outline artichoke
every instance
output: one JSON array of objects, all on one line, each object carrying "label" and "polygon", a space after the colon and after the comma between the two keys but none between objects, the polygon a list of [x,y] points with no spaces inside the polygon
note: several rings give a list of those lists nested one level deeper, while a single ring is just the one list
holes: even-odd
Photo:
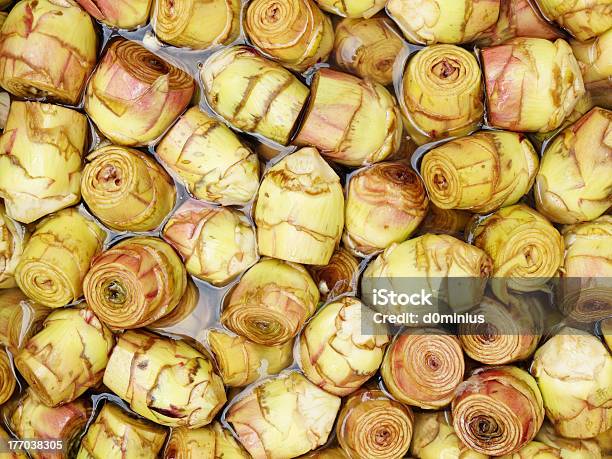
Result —
[{"label": "artichoke", "polygon": [[334,33],[331,20],[321,11],[313,0],[254,0],[248,4],[244,24],[245,31],[249,39],[262,53],[283,64],[288,68],[302,72],[316,63],[326,60],[332,49],[334,41]]},{"label": "artichoke", "polygon": [[536,351],[531,370],[537,381],[543,397],[547,416],[554,426],[557,432],[564,437],[584,439],[593,438],[612,427],[612,357],[601,342],[595,337],[577,329],[565,328]]},{"label": "artichoke", "polygon": [[89,428],[82,440],[76,459],[155,459],[162,448],[166,437],[166,431],[160,426],[155,425],[149,422],[129,415],[119,407],[110,402],[106,402]]},{"label": "artichoke", "polygon": [[568,224],[592,220],[603,214],[612,204],[612,139],[612,111],[595,107],[574,124],[561,132],[546,148],[536,180],[534,192],[538,211],[554,222]]},{"label": "artichoke", "polygon": [[537,441],[532,441],[518,451],[512,454],[502,456],[500,459],[550,459],[570,457],[573,459],[601,459],[601,452],[591,446],[573,445],[569,447],[559,447],[550,445]]},{"label": "artichoke", "polygon": [[191,315],[200,302],[200,291],[189,275],[187,278],[187,283],[185,292],[177,305],[171,312],[152,323],[148,325],[148,328],[155,329],[167,329],[179,324],[183,325],[182,323],[186,318],[196,319]]},{"label": "artichoke", "polygon": [[329,448],[320,449],[302,456],[299,458],[308,459],[348,459],[348,457],[344,451],[339,447],[327,447]]},{"label": "artichoke", "polygon": [[305,322],[314,312],[319,300],[319,292],[308,272],[302,266],[289,262],[273,259],[265,259],[260,261],[246,272],[229,296],[221,314],[221,322],[229,329],[255,343],[271,346],[285,343],[297,335]]},{"label": "artichoke", "polygon": [[207,59],[201,70],[201,77],[207,99],[212,109],[234,127],[249,133],[259,134],[286,146],[289,141],[303,106],[310,91],[292,74],[278,64],[262,57],[249,47],[243,46],[233,46],[220,50]]},{"label": "artichoke", "polygon": [[336,0],[317,0],[318,5],[324,10],[342,17],[357,18],[370,18],[385,7],[385,0],[343,0],[341,3]]},{"label": "artichoke", "polygon": [[324,302],[334,299],[343,294],[355,291],[359,269],[359,263],[356,257],[351,254],[347,249],[340,247],[335,251],[327,264],[322,266],[318,266],[312,265],[307,268],[319,290],[321,298]]},{"label": "artichoke", "polygon": [[220,423],[216,422],[206,427],[198,429],[188,429],[184,427],[173,429],[169,437],[168,442],[163,455],[163,459],[215,459],[219,458],[236,459],[250,459],[250,457],[228,430],[223,428]]},{"label": "artichoke", "polygon": [[133,146],[148,145],[156,141],[186,108],[192,97],[195,85],[193,79],[189,74],[166,62],[135,42],[117,38],[108,45],[104,54],[88,84],[85,97],[85,110],[103,135],[118,145]]},{"label": "artichoke", "polygon": [[349,166],[358,166],[378,162],[397,152],[401,145],[403,125],[399,108],[393,95],[380,84],[326,68],[321,68],[314,75],[311,85],[311,95],[301,127],[295,140],[295,144],[303,146],[309,145],[318,148],[325,157],[337,163]]},{"label": "artichoke", "polygon": [[3,414],[9,428],[18,438],[27,439],[61,440],[63,444],[63,450],[53,451],[37,451],[32,449],[28,451],[32,459],[69,459],[69,452],[78,440],[81,433],[85,427],[91,412],[91,407],[84,397],[58,407],[48,407],[37,397],[31,389],[27,389],[18,399],[4,406]]},{"label": "artichoke", "polygon": [[114,146],[108,146],[96,150],[87,157],[88,163],[84,168],[81,183],[81,189],[84,200],[93,214],[108,227],[120,231],[151,231],[158,227],[174,206],[176,195],[173,180],[153,158],[137,150]]},{"label": "artichoke", "polygon": [[381,368],[381,373],[385,386],[394,398],[405,404],[417,406],[423,409],[436,409],[448,405],[452,400],[457,386],[462,382],[465,370],[465,364],[460,342],[455,336],[445,334],[441,331],[430,329],[408,329],[400,333],[387,349]]},{"label": "artichoke", "polygon": [[225,385],[231,387],[241,387],[253,383],[261,377],[276,374],[291,365],[293,361],[293,341],[288,341],[280,345],[272,346],[266,346],[248,341],[246,338],[220,330],[213,329],[208,332],[207,338],[209,346],[215,358],[219,372]]},{"label": "artichoke", "polygon": [[438,234],[446,234],[461,238],[467,225],[471,218],[471,214],[465,211],[453,209],[442,209],[430,203],[428,210],[421,224],[418,229],[417,233],[422,235],[427,233]]},{"label": "artichoke", "polygon": [[215,45],[232,43],[238,36],[240,31],[240,16],[241,4],[239,0],[214,0],[210,1],[198,0],[155,0],[151,20],[154,32],[160,40],[175,46],[186,47],[194,49],[204,49]]},{"label": "artichoke", "polygon": [[434,412],[430,413],[419,413],[415,415],[414,430],[410,451],[411,454],[421,459],[488,459],[488,456],[469,449],[457,436],[445,412]]},{"label": "artichoke", "polygon": [[91,268],[84,280],[83,285],[86,300],[91,308],[101,320],[112,327],[125,329],[141,327],[152,323],[171,312],[178,304],[186,289],[186,270],[180,259],[170,245],[159,239],[151,237],[133,237],[122,241],[99,255],[92,261]]},{"label": "artichoke", "polygon": [[482,122],[484,110],[480,68],[474,55],[462,48],[452,45],[434,45],[423,49],[412,56],[403,75],[401,91],[402,110],[406,119],[406,129],[418,145],[447,137],[467,134],[477,128]]},{"label": "artichoke", "polygon": [[16,380],[11,360],[5,349],[0,349],[0,406],[10,399],[16,387],[17,380]]},{"label": "artichoke", "polygon": [[52,0],[22,0],[12,8],[2,27],[0,34],[0,85],[13,95],[20,97],[46,98],[51,101],[73,105],[77,105],[80,101],[85,84],[96,62],[97,48],[97,35],[90,17],[73,2]]},{"label": "artichoke", "polygon": [[48,214],[75,204],[80,201],[81,157],[84,150],[88,132],[87,118],[79,112],[64,107],[34,102],[22,102],[14,101],[11,106],[4,133],[0,139],[0,196],[4,198],[8,216],[23,223],[30,223]]},{"label": "artichoke", "polygon": [[339,22],[336,28],[334,46],[334,58],[337,65],[344,70],[365,79],[369,79],[382,85],[390,85],[393,80],[393,67],[398,56],[405,46],[395,29],[392,21],[384,17],[374,17],[369,19],[358,19],[346,18]]},{"label": "artichoke", "polygon": [[304,264],[324,265],[328,263],[340,239],[344,223],[344,197],[339,177],[313,148],[304,148],[285,157],[268,170],[261,184],[254,212],[254,218],[257,228],[257,240],[260,254]]},{"label": "artichoke", "polygon": [[539,158],[529,140],[517,133],[488,130],[450,141],[427,152],[422,160],[421,173],[433,204],[442,209],[460,209],[482,214],[491,212],[499,208],[517,203],[521,197],[531,189],[538,169]]},{"label": "artichoke", "polygon": [[573,41],[570,43],[574,54],[577,59],[581,69],[586,88],[590,90],[597,89],[609,90],[612,86],[612,47],[612,28],[600,36],[587,42],[583,42]]},{"label": "artichoke", "polygon": [[197,107],[191,107],[170,130],[156,147],[156,152],[162,161],[186,183],[191,193],[198,199],[225,205],[244,205],[253,198],[259,185],[259,164],[257,155],[250,151],[228,127],[204,113]]},{"label": "artichoke", "polygon": [[174,247],[183,258],[187,271],[195,277],[209,282],[215,285],[223,285],[243,272],[257,262],[257,248],[255,231],[252,225],[245,215],[233,209],[221,207],[213,207],[197,201],[188,201],[181,205],[164,226],[163,233],[164,239]]},{"label": "artichoke", "polygon": [[601,34],[612,27],[612,4],[607,0],[537,0],[538,5],[544,14],[550,19],[555,21],[561,26],[566,29],[579,40],[584,41]]},{"label": "artichoke", "polygon": [[350,178],[345,209],[345,230],[343,238],[344,244],[358,254],[370,254],[386,248],[392,244],[406,240],[416,229],[423,219],[427,211],[428,201],[426,190],[419,176],[408,166],[402,163],[384,162],[359,171]]},{"label": "artichoke", "polygon": [[0,344],[4,346],[14,355],[21,349],[24,343],[40,329],[44,320],[51,310],[35,302],[29,301],[27,298],[18,288],[13,289],[0,290]]},{"label": "artichoke", "polygon": [[310,383],[304,376],[296,372],[289,373],[269,379],[241,393],[236,402],[230,405],[226,415],[226,421],[230,423],[236,432],[241,443],[254,459],[279,459],[296,457],[325,444],[332,429],[340,404],[340,398],[330,394]]},{"label": "artichoke", "polygon": [[16,268],[15,278],[20,289],[31,299],[45,306],[52,307],[64,306],[80,298],[83,292],[83,281],[92,260],[101,250],[106,234],[95,222],[85,217],[75,208],[69,208],[51,215],[37,224]]},{"label": "artichoke", "polygon": [[102,22],[111,27],[122,29],[133,29],[145,24],[149,17],[152,0],[76,0],[90,15]]},{"label": "artichoke", "polygon": [[354,297],[344,297],[323,307],[306,326],[300,335],[298,364],[306,377],[319,387],[335,395],[342,396],[352,393],[375,374],[382,362],[385,348],[389,340],[388,335],[363,335],[361,329],[364,304]]},{"label": "artichoke", "polygon": [[339,414],[336,426],[336,433],[338,441],[341,447],[350,458],[369,459],[401,459],[408,452],[413,430],[414,416],[409,408],[386,396],[383,391],[363,389],[347,398]]},{"label": "artichoke", "polygon": [[15,279],[15,270],[20,259],[29,236],[27,229],[18,222],[10,218],[5,211],[4,205],[0,201],[0,289],[12,288],[17,285]]},{"label": "artichoke", "polygon": [[578,101],[585,91],[579,66],[568,43],[561,39],[552,42],[541,38],[514,38],[501,45],[483,49],[481,54],[484,71],[487,96],[487,116],[491,125],[498,128],[516,131],[547,132],[558,128],[572,111]]},{"label": "artichoke", "polygon": [[522,369],[512,366],[480,368],[459,386],[452,404],[453,426],[460,440],[473,450],[480,453],[495,456],[500,456],[518,451],[535,437],[544,420],[544,410],[542,396],[534,379]]},{"label": "artichoke", "polygon": [[413,43],[427,45],[438,43],[458,44],[472,41],[490,27],[496,23],[500,10],[500,0],[390,0],[387,5],[387,10],[390,16],[399,26],[407,39]]},{"label": "artichoke", "polygon": [[[27,459],[30,457],[26,453],[17,451],[7,451],[0,453],[0,459]],[[4,427],[0,427],[0,444],[4,445],[8,445],[8,441],[14,440],[4,429]]]},{"label": "artichoke", "polygon": [[118,396],[127,401],[135,413],[164,426],[197,428],[209,424],[226,401],[226,396],[222,380],[215,372],[210,360],[184,342],[158,336],[147,332],[130,330],[120,336],[113,350],[104,374],[103,383]]},{"label": "artichoke", "polygon": [[544,444],[548,447],[547,452],[563,457],[569,457],[577,459],[582,459],[601,458],[601,450],[598,444],[593,440],[570,439],[561,437],[555,432],[553,426],[545,422],[536,437],[537,442]]}]

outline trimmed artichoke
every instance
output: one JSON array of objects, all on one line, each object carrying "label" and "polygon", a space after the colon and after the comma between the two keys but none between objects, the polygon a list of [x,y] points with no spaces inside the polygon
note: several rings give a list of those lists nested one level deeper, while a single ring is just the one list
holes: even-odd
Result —
[{"label": "trimmed artichoke", "polygon": [[503,456],[499,459],[550,459],[561,458],[584,459],[601,459],[601,453],[595,444],[586,442],[575,444],[568,442],[565,446],[549,445],[539,441],[532,441],[518,451],[512,454]]},{"label": "trimmed artichoke", "polygon": [[326,60],[332,49],[334,41],[334,34],[331,19],[321,12],[314,0],[254,0],[248,3],[244,24],[245,32],[250,40],[261,52],[291,69],[302,72],[316,63]]},{"label": "trimmed artichoke", "polygon": [[257,262],[257,248],[255,230],[245,215],[233,209],[221,207],[213,207],[197,201],[187,201],[179,207],[165,225],[163,231],[163,238],[179,252],[185,262],[185,267],[189,273],[198,278],[209,282],[215,285],[223,285],[237,276]]},{"label": "trimmed artichoke", "polygon": [[322,155],[337,163],[349,166],[364,165],[381,161],[398,151],[401,144],[403,127],[400,110],[393,95],[381,85],[369,80],[363,80],[352,75],[321,67],[314,75],[311,85],[311,96],[299,131],[294,143],[303,146],[309,145],[318,148]]},{"label": "trimmed artichoke", "polygon": [[459,44],[472,41],[496,23],[500,10],[500,0],[390,0],[387,5],[387,10],[390,16],[399,26],[408,40],[417,44],[429,45],[437,43]]},{"label": "trimmed artichoke", "polygon": [[403,75],[401,93],[402,108],[406,121],[406,129],[418,145],[447,137],[467,134],[475,129],[482,123],[484,110],[480,67],[474,55],[466,50],[455,45],[434,45],[423,49],[412,56]]},{"label": "trimmed artichoke", "polygon": [[22,0],[12,8],[2,27],[0,34],[0,85],[12,94],[19,97],[45,98],[51,101],[73,105],[77,105],[80,101],[85,84],[96,63],[97,47],[97,34],[89,15],[72,1],[42,0]]},{"label": "trimmed artichoke", "polygon": [[186,271],[182,262],[170,245],[159,239],[151,237],[133,237],[122,241],[102,253],[93,260],[89,271],[83,282],[85,297],[89,305],[101,320],[112,327],[124,329],[136,328],[148,325],[168,314],[177,306],[186,289]]},{"label": "trimmed artichoke", "polygon": [[298,372],[291,372],[268,380],[245,391],[228,409],[226,419],[234,428],[241,443],[254,459],[279,459],[296,457],[325,444],[331,431],[340,406],[340,398],[330,394],[315,386]]},{"label": "trimmed artichoke", "polygon": [[76,459],[156,459],[163,446],[167,435],[165,429],[142,419],[133,417],[113,403],[106,402],[83,438]]},{"label": "trimmed artichoke", "polygon": [[531,370],[537,381],[543,397],[547,416],[554,426],[557,432],[564,437],[584,439],[593,438],[612,427],[612,357],[601,342],[595,337],[577,329],[565,328],[536,351]]},{"label": "trimmed artichoke", "polygon": [[220,330],[213,329],[208,332],[207,339],[210,349],[214,356],[220,374],[225,385],[231,387],[242,387],[252,383],[262,377],[277,374],[282,370],[290,366],[293,361],[293,340],[288,341],[280,345],[266,346],[248,341],[246,338]]},{"label": "trimmed artichoke", "polygon": [[569,44],[560,38],[554,42],[539,38],[514,38],[498,46],[483,49],[481,54],[485,77],[487,96],[487,116],[491,125],[498,128],[516,131],[547,132],[558,128],[573,109],[585,90],[579,66]]},{"label": "trimmed artichoke", "polygon": [[246,46],[233,46],[220,50],[208,58],[202,67],[201,76],[207,100],[214,111],[235,127],[249,133],[258,134],[285,145],[289,142],[300,113],[309,93],[308,88],[304,85],[290,72],[278,64],[262,57],[252,49]]},{"label": "trimmed artichoke", "polygon": [[5,211],[4,205],[0,201],[0,289],[3,289],[16,287],[15,274],[15,270],[23,252],[29,236],[27,229],[18,222],[10,218]]},{"label": "trimmed artichoke", "polygon": [[370,254],[386,248],[395,243],[404,241],[414,232],[425,216],[429,202],[425,188],[419,176],[408,166],[402,163],[384,162],[359,171],[350,177],[345,209],[345,231],[343,237],[344,244],[358,254]]},{"label": "trimmed artichoke", "polygon": [[574,54],[577,59],[581,69],[586,88],[590,90],[602,89],[604,90],[612,88],[612,27],[609,30],[593,40],[586,42],[573,41],[570,43]]},{"label": "trimmed artichoke", "polygon": [[307,378],[319,387],[335,395],[342,396],[348,395],[356,390],[375,374],[382,362],[385,348],[389,340],[388,335],[365,335],[361,333],[362,308],[367,308],[355,297],[344,297],[323,307],[306,326],[300,335],[298,364]]},{"label": "trimmed artichoke", "polygon": [[340,445],[350,458],[369,459],[402,459],[408,451],[412,437],[414,418],[412,411],[398,402],[386,396],[383,391],[363,389],[348,397],[345,402],[338,416],[336,427],[336,434]]},{"label": "trimmed artichoke", "polygon": [[433,204],[442,209],[460,209],[482,214],[486,214],[499,208],[517,203],[521,197],[531,189],[538,171],[539,158],[535,150],[527,138],[517,133],[488,130],[450,141],[427,152],[421,162],[421,173]]},{"label": "trimmed artichoke", "polygon": [[87,118],[81,113],[64,107],[36,102],[23,102],[13,101],[3,134],[0,138],[0,196],[4,198],[8,216],[23,223],[30,223],[48,214],[78,203],[80,198],[81,163],[88,133]]},{"label": "trimmed artichoke", "polygon": [[155,329],[159,329],[170,328],[182,322],[189,317],[196,319],[190,315],[196,308],[200,300],[200,291],[190,276],[188,276],[186,289],[178,304],[171,312],[152,323],[148,325],[148,328]]},{"label": "trimmed artichoke", "polygon": [[584,41],[601,34],[612,27],[612,4],[607,0],[537,0],[537,3],[542,11],[549,19],[553,20],[566,29],[579,40]]},{"label": "trimmed artichoke", "polygon": [[466,211],[451,209],[442,209],[430,203],[424,219],[418,229],[417,234],[447,234],[456,237],[461,238],[467,225],[470,220],[472,214]]},{"label": "trimmed artichoke", "polygon": [[324,302],[334,299],[345,293],[353,292],[356,288],[357,279],[359,272],[359,260],[346,249],[340,246],[333,254],[329,261],[326,265],[318,266],[312,265],[307,268],[319,290],[321,298]]},{"label": "trimmed artichoke", "polygon": [[11,360],[5,349],[0,349],[0,406],[10,399],[16,387],[17,381],[14,372]]},{"label": "trimmed artichoke", "polygon": [[308,459],[348,459],[348,457],[344,451],[339,447],[327,447],[329,448],[320,449],[302,456],[299,458]]},{"label": "trimmed artichoke", "polygon": [[51,310],[35,302],[29,301],[25,295],[18,288],[13,289],[0,290],[0,344],[5,346],[14,355],[20,350],[25,342],[32,336],[39,331],[44,320]]},{"label": "trimmed artichoke", "polygon": [[133,29],[145,24],[149,17],[152,0],[76,0],[91,16],[111,27],[122,29]]},{"label": "trimmed artichoke", "polygon": [[344,197],[339,177],[314,148],[303,148],[283,158],[269,169],[264,177],[259,190],[254,212],[254,218],[257,228],[257,240],[260,254],[304,264],[324,265],[328,263],[340,239],[344,223]]},{"label": "trimmed artichoke", "polygon": [[75,208],[69,208],[51,215],[37,224],[17,266],[15,276],[18,286],[31,299],[43,305],[54,308],[64,306],[80,298],[83,293],[83,281],[92,260],[101,250],[106,234],[95,222],[85,217]]},{"label": "trimmed artichoke", "polygon": [[147,332],[130,330],[120,336],[112,352],[103,377],[104,384],[117,395],[128,402],[132,410],[144,417],[164,426],[197,428],[209,424],[227,400],[222,380],[214,371],[213,365],[208,358],[184,342],[158,336]]},{"label": "trimmed artichoke", "polygon": [[304,267],[293,263],[274,259],[265,259],[260,261],[246,272],[230,295],[221,313],[221,322],[229,329],[255,343],[271,346],[285,343],[297,335],[305,322],[314,313],[319,300],[319,292],[312,279]]},{"label": "trimmed artichoke", "polygon": [[163,459],[217,459],[221,458],[234,459],[249,459],[251,458],[228,430],[223,428],[220,423],[216,422],[206,427],[198,429],[190,429],[182,427],[173,429],[169,437],[168,442],[163,455]]},{"label": "trimmed artichoke", "polygon": [[603,214],[612,204],[612,150],[612,111],[595,107],[574,124],[561,132],[546,148],[536,180],[534,191],[538,211],[554,222],[568,224],[592,220]]},{"label": "trimmed artichoke", "polygon": [[231,43],[238,37],[240,30],[240,18],[241,4],[239,0],[155,0],[151,18],[153,30],[159,39],[174,46],[187,47],[194,49],[204,49],[212,46]]},{"label": "trimmed artichoke", "polygon": [[81,189],[84,200],[93,214],[108,227],[120,231],[151,231],[158,227],[174,206],[176,194],[173,180],[153,158],[137,150],[115,146],[108,146],[96,150],[87,157],[88,163],[84,168],[81,183]]},{"label": "trimmed artichoke", "polygon": [[118,145],[133,146],[144,146],[155,142],[170,126],[188,105],[192,97],[195,86],[193,78],[185,72],[161,59],[136,42],[123,39],[116,39],[107,46],[105,53],[88,83],[85,98],[85,110],[103,135]]},{"label": "trimmed artichoke", "polygon": [[535,381],[526,371],[514,366],[501,366],[481,368],[459,386],[452,404],[453,426],[460,440],[473,450],[480,453],[496,456],[512,453],[519,450],[535,437],[544,420],[544,410],[542,396]]},{"label": "trimmed artichoke", "polygon": [[191,194],[199,199],[225,205],[243,205],[249,202],[255,194],[259,185],[259,162],[256,154],[249,150],[226,125],[202,112],[198,107],[191,107],[169,131],[156,147],[156,152],[164,163],[177,174],[187,185]]},{"label": "trimmed artichoke", "polygon": [[385,7],[385,0],[343,0],[340,2],[336,0],[317,0],[318,5],[324,10],[326,11],[342,17],[357,18],[370,18]]}]

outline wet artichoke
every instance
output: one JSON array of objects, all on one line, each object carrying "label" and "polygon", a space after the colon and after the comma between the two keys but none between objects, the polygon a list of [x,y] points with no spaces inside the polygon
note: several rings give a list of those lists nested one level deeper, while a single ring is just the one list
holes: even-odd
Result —
[{"label": "wet artichoke", "polygon": [[10,399],[16,387],[17,382],[13,370],[12,364],[8,354],[4,349],[0,349],[0,406]]},{"label": "wet artichoke", "polygon": [[362,308],[367,308],[355,297],[344,297],[323,307],[306,326],[300,335],[298,364],[307,378],[319,387],[335,395],[344,396],[352,393],[376,373],[382,361],[385,348],[389,340],[388,335],[367,335],[361,333]]},{"label": "wet artichoke", "polygon": [[314,148],[304,148],[287,156],[270,168],[264,177],[259,190],[254,212],[254,218],[257,228],[257,240],[260,254],[304,264],[324,265],[328,263],[340,239],[344,223],[344,197],[339,177]]},{"label": "wet artichoke", "polygon": [[101,320],[112,327],[124,329],[141,327],[152,323],[171,312],[178,304],[186,289],[186,270],[180,259],[170,245],[159,239],[151,237],[133,237],[122,241],[99,255],[92,261],[91,268],[84,280],[83,287],[86,300],[92,309]]},{"label": "wet artichoke", "polygon": [[41,328],[42,323],[51,310],[35,302],[29,300],[18,288],[13,289],[0,290],[0,329],[0,344],[4,345],[14,356],[21,349],[24,343]]},{"label": "wet artichoke", "polygon": [[592,220],[603,214],[612,204],[612,138],[609,133],[612,132],[612,111],[595,107],[574,124],[561,132],[546,148],[536,180],[534,192],[538,211],[554,222],[568,224]]},{"label": "wet artichoke", "polygon": [[332,254],[332,256],[326,265],[318,266],[312,265],[307,268],[319,290],[322,301],[332,300],[345,293],[351,292],[355,290],[359,271],[359,263],[356,257],[351,254],[347,249],[340,247]]},{"label": "wet artichoke", "polygon": [[331,21],[318,7],[314,0],[254,0],[248,4],[244,24],[245,32],[250,40],[262,53],[283,64],[288,68],[301,72],[318,62],[326,60],[332,49],[334,41],[334,33]]},{"label": "wet artichoke", "polygon": [[120,231],[150,231],[158,227],[174,206],[176,193],[172,179],[153,158],[137,150],[114,146],[108,146],[96,150],[87,157],[89,163],[84,167],[81,183],[81,189],[84,200],[93,214],[108,227]]},{"label": "wet artichoke", "polygon": [[519,450],[535,437],[544,420],[544,410],[542,396],[534,379],[524,370],[511,366],[481,368],[459,386],[452,404],[453,426],[460,440],[473,450],[480,453],[496,456],[512,453]]},{"label": "wet artichoke", "polygon": [[96,62],[97,48],[97,35],[90,17],[73,2],[52,0],[22,0],[12,8],[0,32],[0,85],[15,96],[41,98],[72,105],[79,103],[86,82]]},{"label": "wet artichoke", "polygon": [[0,289],[12,288],[17,285],[14,277],[16,268],[24,249],[25,244],[29,237],[29,233],[24,226],[9,217],[5,211],[4,205],[0,202]]},{"label": "wet artichoke", "polygon": [[268,380],[247,390],[228,409],[226,419],[235,430],[241,443],[254,459],[276,459],[296,457],[326,443],[340,406],[340,398],[330,394],[315,386],[299,373],[291,372]]},{"label": "wet artichoke", "polygon": [[123,29],[132,29],[145,24],[149,17],[152,0],[76,0],[90,15],[102,22],[112,27]]},{"label": "wet artichoke", "polygon": [[319,299],[319,292],[308,272],[302,266],[289,262],[273,259],[264,259],[248,270],[231,293],[221,313],[221,322],[229,329],[255,343],[271,346],[284,343],[296,336],[307,319],[315,312]]},{"label": "wet artichoke", "polygon": [[527,138],[520,134],[500,131],[481,131],[471,135],[450,141],[427,152],[424,157],[421,166],[421,173],[433,204],[442,209],[460,209],[483,214],[517,203],[519,199],[531,189],[538,169],[539,158],[535,150]]},{"label": "wet artichoke", "polygon": [[197,201],[188,201],[181,205],[164,226],[163,233],[164,239],[174,247],[183,258],[187,271],[195,277],[210,282],[214,285],[223,285],[243,272],[257,261],[257,248],[255,230],[245,215],[233,209],[221,207],[213,207]]},{"label": "wet artichoke", "polygon": [[401,97],[403,114],[406,118],[406,128],[416,143],[421,144],[451,136],[464,135],[476,129],[482,121],[484,110],[480,68],[474,55],[462,48],[452,45],[433,45],[425,48],[413,55],[409,61],[402,79]]},{"label": "wet artichoke", "polygon": [[194,92],[194,81],[190,75],[158,57],[136,42],[123,39],[116,39],[107,46],[105,53],[88,83],[85,98],[85,110],[103,135],[118,145],[141,146],[150,144],[159,138],[170,126],[188,105]]},{"label": "wet artichoke", "polygon": [[82,283],[92,260],[101,250],[106,235],[96,223],[82,215],[76,208],[69,208],[53,214],[38,223],[24,251],[16,269],[15,276],[18,286],[31,299],[45,306],[54,307],[64,306],[78,299],[83,293]]},{"label": "wet artichoke", "polygon": [[103,383],[116,394],[128,402],[132,410],[144,417],[164,426],[197,428],[209,424],[226,401],[226,396],[222,380],[214,371],[213,365],[208,358],[182,341],[165,338],[147,332],[130,330],[120,336],[113,350],[104,374]]},{"label": "wet artichoke", "polygon": [[585,439],[594,437],[612,427],[612,398],[610,391],[612,384],[612,357],[601,342],[595,337],[576,329],[565,328],[539,348],[535,354],[531,370],[537,381],[543,397],[547,416],[554,426],[557,432],[564,437]]},{"label": "wet artichoke", "polygon": [[170,130],[157,146],[156,151],[162,161],[166,164],[185,181],[190,191],[196,198],[224,205],[243,205],[250,201],[256,192],[259,184],[259,164],[257,155],[250,151],[227,126],[204,113],[197,107],[191,107]]},{"label": "wet artichoke", "polygon": [[555,21],[570,32],[578,39],[582,41],[587,40],[601,34],[612,27],[612,6],[608,0],[537,0],[537,3],[544,14],[550,19]]},{"label": "wet artichoke", "polygon": [[409,329],[401,332],[387,349],[381,368],[381,373],[385,386],[394,398],[405,404],[417,406],[424,409],[435,409],[443,407],[449,404],[453,398],[455,390],[464,378],[465,364],[460,342],[455,336],[445,334],[441,331],[429,329]]},{"label": "wet artichoke", "polygon": [[303,146],[309,145],[318,148],[322,155],[337,163],[349,166],[358,166],[378,162],[397,152],[401,145],[403,125],[399,108],[394,97],[380,84],[326,68],[321,68],[314,75],[311,85],[311,96],[299,131],[294,143]]},{"label": "wet artichoke", "polygon": [[282,370],[290,366],[293,360],[293,341],[288,341],[280,345],[266,346],[248,341],[246,338],[220,330],[213,329],[208,332],[207,338],[208,343],[216,361],[219,372],[225,385],[232,387],[241,387],[252,383],[261,377],[277,374]]},{"label": "wet artichoke", "polygon": [[612,28],[600,36],[587,42],[583,42],[573,41],[570,43],[574,54],[577,59],[581,69],[586,88],[591,90],[596,89],[609,90],[612,86],[612,47]]},{"label": "wet artichoke", "polygon": [[73,401],[91,387],[95,387],[101,381],[114,341],[113,336],[109,329],[100,322],[90,309],[62,309],[54,311],[46,318],[42,330],[28,340],[15,357],[15,365],[32,390],[42,402],[49,406],[56,406]]},{"label": "wet artichoke", "polygon": [[235,459],[250,459],[250,457],[228,430],[223,428],[220,423],[215,422],[209,426],[198,429],[189,429],[184,427],[173,429],[169,437],[168,442],[163,455],[163,459],[216,459],[220,458]]},{"label": "wet artichoke", "polygon": [[538,38],[514,38],[501,45],[483,49],[481,54],[485,77],[487,100],[487,114],[489,122],[494,127],[516,131],[547,132],[558,128],[572,111],[578,100],[585,92],[584,85],[578,64],[569,45],[561,38],[553,42]]},{"label": "wet artichoke", "polygon": [[358,254],[370,254],[386,248],[393,243],[405,241],[416,229],[423,219],[427,211],[428,201],[426,190],[419,176],[408,166],[402,163],[384,162],[359,171],[350,178],[345,209],[345,231],[343,237],[344,244]]},{"label": "wet artichoke", "polygon": [[334,50],[335,63],[344,70],[365,79],[369,79],[383,85],[392,84],[394,64],[404,45],[401,39],[393,26],[393,22],[387,18],[378,16],[368,19],[357,19],[347,18],[338,23],[335,33]]},{"label": "wet artichoke", "polygon": [[343,0],[341,3],[336,0],[317,0],[318,5],[324,10],[326,11],[342,17],[357,18],[370,18],[385,7],[385,0]]},{"label": "wet artichoke", "polygon": [[86,434],[83,438],[76,459],[155,459],[165,443],[166,433],[165,429],[149,422],[129,415],[116,405],[107,401],[98,414],[94,422],[90,425]]},{"label": "wet artichoke", "polygon": [[399,26],[408,40],[417,44],[430,45],[436,43],[460,44],[472,41],[484,31],[496,23],[500,9],[500,0],[390,0],[387,5],[387,10],[390,16]]},{"label": "wet artichoke", "polygon": [[235,127],[246,132],[258,134],[277,142],[286,145],[289,141],[309,91],[295,76],[278,64],[262,57],[249,47],[243,46],[234,46],[220,50],[207,59],[201,70],[201,76],[207,100],[214,111]]},{"label": "wet artichoke", "polygon": [[230,43],[238,37],[240,29],[240,16],[241,4],[239,0],[214,0],[210,1],[196,0],[155,0],[151,21],[156,35],[159,39],[174,46],[187,47],[195,49],[204,49],[216,45]]},{"label": "wet artichoke", "polygon": [[395,459],[403,458],[408,451],[412,435],[414,418],[411,410],[400,403],[386,396],[383,391],[363,389],[347,398],[339,414],[336,429],[336,434],[340,445],[350,458],[369,459],[378,459],[382,458]]},{"label": "wet artichoke", "polygon": [[81,157],[84,151],[87,135],[87,118],[77,111],[59,106],[34,102],[23,102],[13,101],[3,134],[0,138],[0,196],[4,198],[8,216],[23,223],[30,223],[48,214],[78,203],[80,199]]}]

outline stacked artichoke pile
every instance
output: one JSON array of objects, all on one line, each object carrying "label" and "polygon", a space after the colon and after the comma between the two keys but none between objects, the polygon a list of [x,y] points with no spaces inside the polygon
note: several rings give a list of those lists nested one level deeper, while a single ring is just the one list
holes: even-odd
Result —
[{"label": "stacked artichoke pile", "polygon": [[[302,457],[366,459],[539,458],[600,458],[612,455],[612,215],[612,1],[606,0],[259,0],[2,0],[0,47],[0,191],[0,458],[62,459],[168,458],[283,459]],[[370,313],[360,281],[416,278],[429,285],[460,277],[464,294],[445,296],[454,310],[484,313],[486,324],[463,324],[451,335],[435,327],[362,331]],[[536,292],[548,291],[559,317],[543,314]],[[12,440],[47,440],[17,451]]]}]

